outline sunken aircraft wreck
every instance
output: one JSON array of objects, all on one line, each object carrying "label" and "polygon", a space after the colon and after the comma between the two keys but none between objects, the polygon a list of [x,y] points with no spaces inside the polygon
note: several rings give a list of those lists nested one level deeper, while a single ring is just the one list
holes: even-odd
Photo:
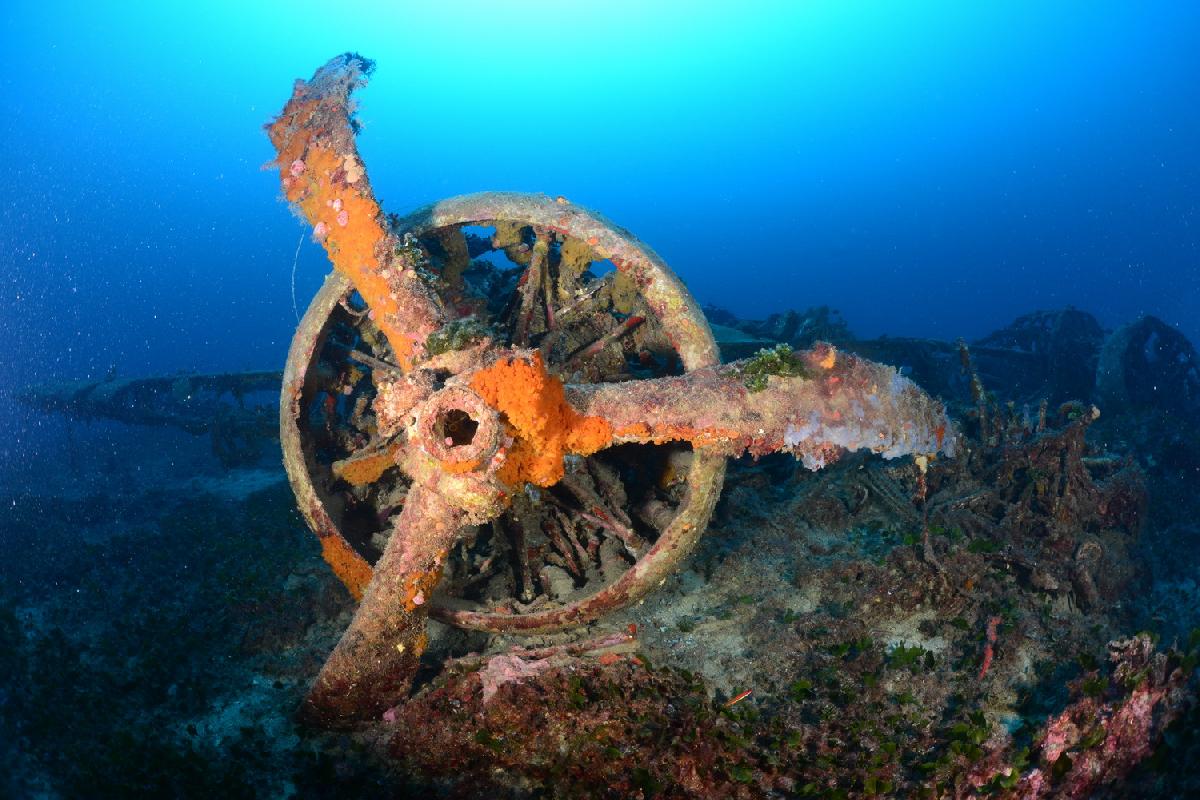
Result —
[{"label": "sunken aircraft wreck", "polygon": [[[278,443],[299,510],[348,595],[348,625],[312,679],[299,715],[313,735],[351,735],[407,785],[453,797],[1077,797],[1183,791],[1162,773],[1162,763],[1198,757],[1196,679],[1200,642],[1183,602],[1139,589],[1140,577],[1196,563],[1198,500],[1186,487],[1200,464],[1200,359],[1184,336],[1149,316],[1108,332],[1083,310],[1036,312],[975,343],[855,337],[835,313],[821,307],[750,322],[699,304],[659,256],[627,231],[565,198],[494,191],[444,200],[401,216],[381,210],[356,146],[353,92],[365,84],[372,62],[346,53],[300,82],[269,130],[284,193],[334,267],[299,324],[283,372],[117,380],[30,389],[24,399],[47,410],[207,433],[221,462],[232,469]],[[279,420],[245,396],[279,391]]]}]

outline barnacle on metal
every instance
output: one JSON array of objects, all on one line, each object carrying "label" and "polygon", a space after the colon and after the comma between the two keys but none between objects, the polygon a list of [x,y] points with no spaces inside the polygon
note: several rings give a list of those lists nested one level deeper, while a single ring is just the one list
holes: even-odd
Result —
[{"label": "barnacle on metal", "polygon": [[726,456],[789,451],[816,470],[846,450],[869,449],[888,457],[953,451],[954,436],[943,408],[895,370],[820,344],[810,350],[721,366],[710,330],[695,300],[661,259],[632,235],[567,199],[507,192],[454,197],[388,223],[378,206],[355,146],[350,92],[364,81],[369,62],[347,53],[302,82],[270,130],[286,196],[312,226],[335,268],[300,323],[285,369],[280,421],[285,463],[302,511],[322,542],[324,556],[361,604],[310,693],[305,709],[319,723],[337,724],[379,713],[405,695],[427,642],[424,619],[430,614],[455,625],[491,631],[545,631],[584,623],[641,597],[666,577],[702,534],[721,488]]}]

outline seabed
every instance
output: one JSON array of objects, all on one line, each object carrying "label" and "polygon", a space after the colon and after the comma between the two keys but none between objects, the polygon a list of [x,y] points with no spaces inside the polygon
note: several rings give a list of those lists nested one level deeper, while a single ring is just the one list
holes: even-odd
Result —
[{"label": "seabed", "polygon": [[[1152,317],[1104,334],[1089,315],[1075,310],[1031,315],[971,346],[920,340],[856,341],[821,308],[752,323],[709,309],[727,327],[727,356],[786,335],[798,350],[818,336],[878,359],[883,349],[948,402],[966,443],[959,457],[931,462],[923,479],[915,462],[854,455],[813,473],[786,455],[734,460],[709,530],[679,570],[645,600],[580,630],[534,637],[468,633],[434,623],[414,696],[369,724],[337,733],[301,726],[294,713],[354,610],[354,601],[328,567],[297,512],[270,436],[246,437],[235,461],[209,437],[162,425],[162,413],[143,426],[67,414],[71,448],[26,465],[22,483],[4,487],[10,522],[0,577],[0,769],[8,796],[344,796],[348,792],[456,797],[557,797],[1186,796],[1195,790],[1198,512],[1194,487],[1200,441],[1194,349]],[[155,396],[166,406],[180,399],[176,378]],[[1060,363],[1084,366],[1066,387]]]}]

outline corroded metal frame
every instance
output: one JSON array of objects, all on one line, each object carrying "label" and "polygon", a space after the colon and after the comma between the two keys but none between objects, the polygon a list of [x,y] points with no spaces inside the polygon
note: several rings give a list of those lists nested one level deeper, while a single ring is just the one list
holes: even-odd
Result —
[{"label": "corroded metal frame", "polygon": [[[503,220],[540,227],[589,243],[599,259],[608,259],[633,278],[688,371],[719,364],[717,348],[698,304],[661,258],[635,237],[591,210],[546,195],[505,192],[484,192],[447,199],[419,210],[398,223],[395,233],[421,235],[454,225],[489,225]],[[687,478],[687,498],[656,542],[623,576],[590,595],[553,608],[518,614],[483,611],[444,604],[434,597],[429,610],[431,617],[458,627],[493,632],[541,633],[585,624],[642,598],[670,574],[695,545],[707,525],[722,488],[726,461],[725,455],[696,451]],[[279,412],[285,465],[303,517],[321,540],[324,556],[356,598],[361,597],[372,572],[370,564],[345,539],[314,486],[299,427],[305,377],[320,346],[325,325],[335,308],[354,290],[349,280],[335,272],[328,277],[300,323],[288,355]]]}]

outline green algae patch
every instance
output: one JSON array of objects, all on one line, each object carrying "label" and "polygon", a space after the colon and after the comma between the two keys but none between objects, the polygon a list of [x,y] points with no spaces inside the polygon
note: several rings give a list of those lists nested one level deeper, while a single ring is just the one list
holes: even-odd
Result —
[{"label": "green algae patch", "polygon": [[801,355],[797,354],[791,346],[784,342],[771,348],[764,348],[746,361],[741,371],[744,385],[752,393],[761,391],[767,387],[769,376],[796,377],[808,378],[811,374]]},{"label": "green algae patch", "polygon": [[460,350],[473,343],[481,340],[489,336],[491,332],[486,326],[474,317],[468,317],[463,319],[453,321],[428,336],[425,343],[427,353],[431,356]]}]

